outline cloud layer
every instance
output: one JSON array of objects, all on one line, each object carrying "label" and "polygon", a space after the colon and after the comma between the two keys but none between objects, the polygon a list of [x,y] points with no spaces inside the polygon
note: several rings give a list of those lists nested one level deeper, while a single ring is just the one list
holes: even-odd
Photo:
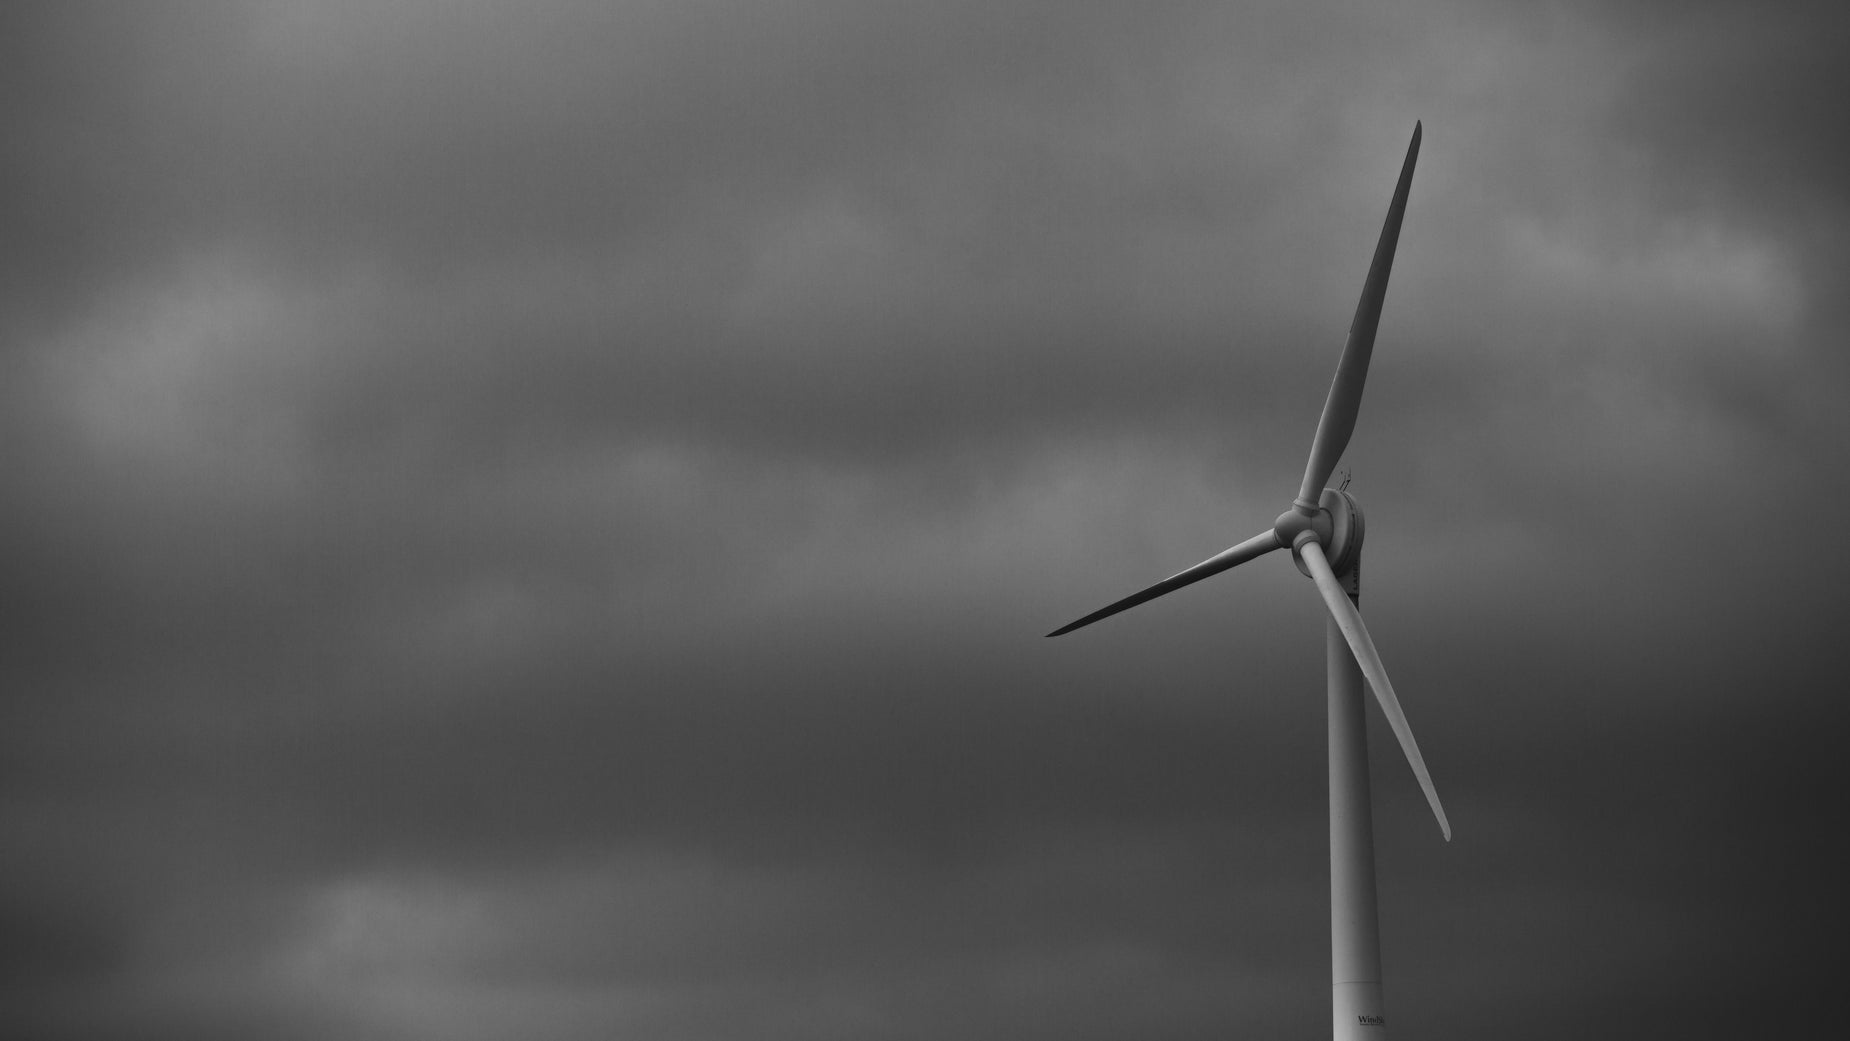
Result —
[{"label": "cloud layer", "polygon": [[1371,520],[1365,606],[1458,833],[1443,845],[1384,728],[1373,735],[1388,992],[1399,1030],[1439,1037],[1561,1035],[1595,1022],[1632,1035],[1717,1036],[1822,1026],[1822,906],[1846,853],[1826,821],[1844,789],[1833,633],[1844,616],[1828,520],[1845,510],[1846,138],[1831,117],[1845,86],[1834,9],[1669,5],[1092,4],[291,2],[22,5],[2,15],[7,233],[0,248],[0,519],[7,1016],[32,1037],[670,1038],[1320,1036],[1327,1002],[1320,605],[1289,564],[1273,557],[1057,642],[1039,634],[1263,528],[1289,500],[1413,120],[1426,134],[1359,433],[1344,463]]}]

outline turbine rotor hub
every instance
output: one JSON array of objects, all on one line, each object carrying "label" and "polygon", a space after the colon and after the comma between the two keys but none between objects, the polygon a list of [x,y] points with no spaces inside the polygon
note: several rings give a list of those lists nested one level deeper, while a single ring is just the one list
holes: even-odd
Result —
[{"label": "turbine rotor hub", "polygon": [[1281,545],[1292,548],[1294,562],[1302,573],[1310,575],[1296,552],[1305,541],[1314,540],[1322,546],[1332,571],[1340,577],[1353,570],[1358,563],[1364,532],[1363,514],[1354,496],[1346,491],[1326,487],[1322,492],[1316,513],[1308,516],[1296,506],[1279,516],[1274,525],[1274,533]]},{"label": "turbine rotor hub", "polygon": [[1295,506],[1282,514],[1275,520],[1273,531],[1280,545],[1295,550],[1305,539],[1310,538],[1327,545],[1333,533],[1333,520],[1329,511],[1320,508],[1313,512],[1305,512]]}]

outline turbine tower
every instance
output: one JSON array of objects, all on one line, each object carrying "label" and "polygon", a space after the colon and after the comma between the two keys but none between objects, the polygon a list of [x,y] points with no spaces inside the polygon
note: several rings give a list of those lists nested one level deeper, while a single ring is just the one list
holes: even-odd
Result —
[{"label": "turbine tower", "polygon": [[1362,705],[1364,683],[1374,694],[1448,842],[1451,829],[1412,733],[1358,609],[1360,556],[1364,525],[1359,505],[1345,489],[1324,488],[1353,433],[1421,137],[1417,121],[1346,343],[1318,425],[1298,495],[1270,529],[1173,576],[1048,634],[1057,637],[1284,547],[1291,550],[1299,570],[1312,579],[1331,616],[1326,627],[1331,878],[1332,1022],[1336,1041],[1385,1041],[1388,1028],[1382,993],[1366,736]]}]

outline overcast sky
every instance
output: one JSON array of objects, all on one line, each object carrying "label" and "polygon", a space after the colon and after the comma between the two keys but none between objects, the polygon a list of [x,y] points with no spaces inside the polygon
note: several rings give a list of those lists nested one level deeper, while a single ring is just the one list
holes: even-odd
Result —
[{"label": "overcast sky", "polygon": [[1426,131],[1362,414],[1343,467],[1370,521],[1363,605],[1456,830],[1445,844],[1378,713],[1370,709],[1388,1010],[1403,1039],[1802,1036],[1832,1029],[1846,857],[1843,658],[1850,251],[1849,19],[1841,5],[1088,2],[177,0],[162,3],[10,2],[0,14],[0,925],[6,1034],[40,1039],[1210,1039],[1326,1037],[1329,1000],[1322,605],[1282,553],[1057,641],[1041,634],[1265,528],[1290,501],[1413,123]]}]

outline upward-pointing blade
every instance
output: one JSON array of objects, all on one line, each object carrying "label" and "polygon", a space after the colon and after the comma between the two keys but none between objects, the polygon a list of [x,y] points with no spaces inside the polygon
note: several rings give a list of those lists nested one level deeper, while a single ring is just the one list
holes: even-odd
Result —
[{"label": "upward-pointing blade", "polygon": [[1451,838],[1450,827],[1413,735],[1359,612],[1330,567],[1320,545],[1314,541],[1307,541],[1298,551],[1377,699],[1423,791],[1447,841]]},{"label": "upward-pointing blade", "polygon": [[1421,125],[1417,122],[1339,364],[1316,433],[1298,499],[1313,508],[1349,441],[1355,425],[1422,134]]},{"label": "upward-pointing blade", "polygon": [[1228,549],[1156,584],[1047,634],[1048,638],[1059,636],[1226,570],[1280,547],[1275,534],[1270,530]]}]

